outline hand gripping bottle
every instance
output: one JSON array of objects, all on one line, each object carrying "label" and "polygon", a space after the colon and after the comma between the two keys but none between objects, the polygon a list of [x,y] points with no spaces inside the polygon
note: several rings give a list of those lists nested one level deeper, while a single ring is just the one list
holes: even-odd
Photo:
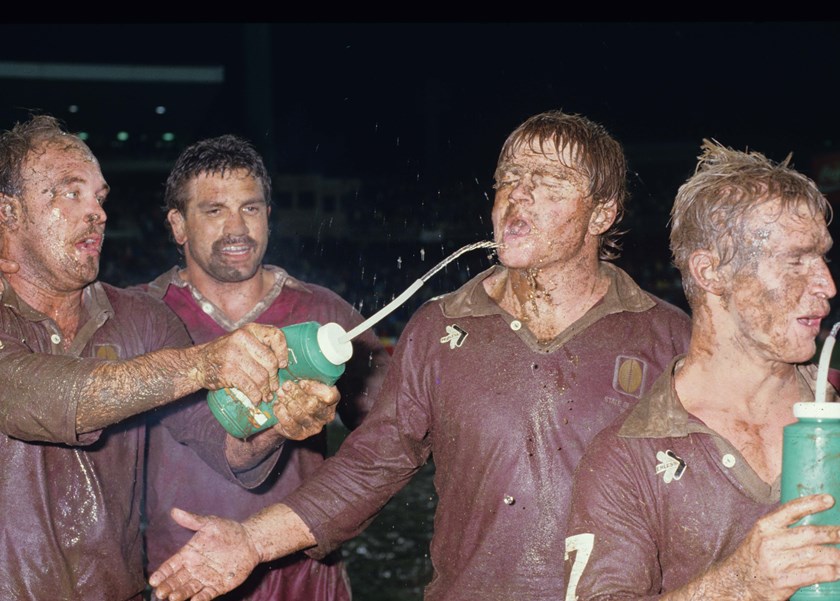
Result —
[{"label": "hand gripping bottle", "polygon": [[[828,510],[807,516],[794,525],[840,525],[840,402],[825,402],[829,358],[840,322],[832,330],[823,347],[816,385],[816,397],[814,402],[799,402],[794,405],[794,415],[798,420],[784,428],[781,497],[782,503],[807,495],[827,493],[834,497],[835,505]],[[821,600],[840,600],[840,581],[821,583],[801,588],[791,597],[791,601]]]},{"label": "hand gripping bottle", "polygon": [[[313,379],[332,386],[344,372],[344,365],[352,356],[351,340],[383,319],[412,295],[432,276],[465,252],[481,248],[496,248],[499,244],[489,241],[482,241],[464,246],[437,265],[373,315],[356,326],[348,334],[339,324],[329,323],[322,326],[316,322],[306,322],[281,328],[286,335],[289,363],[287,368],[278,371],[281,383],[289,379]],[[215,417],[232,436],[243,438],[278,423],[271,409],[276,396],[270,402],[262,402],[257,406],[240,391],[234,388],[225,388],[208,393],[208,403]]]},{"label": "hand gripping bottle", "polygon": [[[281,328],[285,335],[288,349],[288,366],[278,371],[280,383],[290,380],[311,379],[332,386],[344,372],[344,364],[352,357],[352,345],[342,327],[336,323],[328,323],[324,325],[311,321],[292,325]],[[237,388],[222,388],[208,393],[207,401],[212,412],[228,433],[238,438],[245,438],[257,432],[269,428],[278,422],[272,408],[276,395],[269,402],[260,402],[257,406]]]}]

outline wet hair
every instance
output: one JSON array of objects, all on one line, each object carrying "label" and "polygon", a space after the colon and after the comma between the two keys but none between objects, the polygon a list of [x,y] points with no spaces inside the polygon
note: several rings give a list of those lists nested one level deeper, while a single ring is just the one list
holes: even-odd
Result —
[{"label": "wet hair", "polygon": [[705,138],[694,174],[679,188],[671,211],[670,226],[670,245],[674,263],[681,273],[685,294],[690,306],[694,307],[700,298],[700,290],[688,267],[690,255],[697,250],[709,250],[716,253],[720,267],[731,263],[736,271],[744,266],[745,256],[737,241],[744,239],[747,221],[752,210],[768,202],[779,202],[779,212],[795,212],[804,206],[812,217],[822,216],[829,223],[832,214],[830,205],[813,180],[790,167],[791,155],[778,164],[756,151],[737,151],[723,146],[717,142]]},{"label": "wet hair", "polygon": [[237,136],[228,134],[199,141],[186,148],[180,155],[167,179],[164,197],[166,212],[175,209],[184,215],[187,201],[186,189],[188,182],[202,174],[223,175],[229,172],[242,169],[247,171],[249,175],[260,181],[267,205],[271,200],[271,181],[261,156],[250,142]]},{"label": "wet hair", "polygon": [[23,193],[24,185],[23,165],[29,154],[46,142],[58,138],[65,138],[72,144],[76,144],[90,152],[86,145],[80,138],[67,132],[59,120],[49,115],[34,115],[27,121],[22,123],[18,122],[11,129],[0,134],[0,194],[11,196],[19,196]]},{"label": "wet hair", "polygon": [[515,129],[508,137],[501,150],[498,165],[508,159],[525,144],[533,152],[544,153],[547,147],[562,157],[562,151],[567,148],[575,164],[566,166],[582,172],[589,179],[589,195],[596,205],[616,201],[616,217],[610,229],[599,237],[599,256],[603,261],[617,258],[621,248],[618,239],[623,232],[617,227],[624,215],[627,195],[626,162],[622,146],[603,126],[577,114],[568,114],[557,109],[532,116]]}]

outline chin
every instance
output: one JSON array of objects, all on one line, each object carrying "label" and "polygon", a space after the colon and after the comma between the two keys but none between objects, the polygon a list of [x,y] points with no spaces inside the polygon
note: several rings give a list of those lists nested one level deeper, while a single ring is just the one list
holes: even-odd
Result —
[{"label": "chin", "polygon": [[816,354],[816,345],[812,345],[809,349],[804,349],[800,352],[793,356],[788,362],[798,364],[802,363],[806,363],[813,360],[815,363],[820,359]]},{"label": "chin", "polygon": [[512,269],[527,269],[534,266],[534,262],[532,258],[529,254],[516,252],[500,252],[497,255],[500,263],[506,267]]}]

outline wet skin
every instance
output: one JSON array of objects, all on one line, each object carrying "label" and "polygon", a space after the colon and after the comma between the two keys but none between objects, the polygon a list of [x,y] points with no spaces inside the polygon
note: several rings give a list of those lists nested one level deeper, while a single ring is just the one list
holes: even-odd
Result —
[{"label": "wet skin", "polygon": [[269,208],[260,182],[242,168],[222,175],[204,173],[190,180],[186,186],[187,204],[184,217],[176,211],[171,211],[169,217],[176,243],[184,245],[192,272],[200,270],[218,282],[241,282],[254,276],[258,271],[267,246],[269,230],[268,223]]},{"label": "wet skin", "polygon": [[496,242],[500,244],[498,256],[506,270],[484,281],[486,292],[504,309],[522,321],[541,340],[550,340],[585,313],[608,289],[608,281],[600,272],[598,256],[600,235],[609,229],[615,218],[615,202],[595,204],[589,194],[589,179],[578,170],[568,166],[575,164],[568,146],[559,155],[551,142],[544,145],[542,152],[523,145],[501,161],[496,172],[496,193],[492,214]]},{"label": "wet skin", "polygon": [[24,186],[19,197],[4,197],[4,206],[9,207],[4,219],[8,232],[4,244],[4,255],[18,261],[20,271],[8,275],[9,280],[23,298],[33,306],[53,318],[69,338],[74,333],[82,289],[97,278],[106,217],[102,206],[110,190],[102,175],[98,163],[87,147],[71,138],[60,137],[44,142],[30,152],[23,164]]},{"label": "wet skin", "polygon": [[829,301],[837,292],[825,259],[832,241],[822,216],[811,216],[802,204],[794,212],[781,210],[778,201],[758,206],[747,222],[747,235],[741,252],[744,256],[743,266],[732,274],[732,285],[723,297],[733,327],[731,333],[734,343],[746,354],[781,363],[799,363],[809,360],[816,350],[815,339],[820,330],[820,323],[829,313]]}]

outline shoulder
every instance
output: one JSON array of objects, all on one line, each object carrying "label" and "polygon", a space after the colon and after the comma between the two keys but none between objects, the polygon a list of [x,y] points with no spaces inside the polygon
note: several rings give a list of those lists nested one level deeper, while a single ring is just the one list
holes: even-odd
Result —
[{"label": "shoulder", "polygon": [[605,297],[606,302],[620,308],[619,314],[626,317],[638,316],[641,320],[664,324],[673,324],[684,327],[690,324],[690,318],[684,310],[671,303],[660,298],[639,286],[635,279],[617,265],[607,262],[601,262],[601,270],[610,278],[611,284],[610,289]]},{"label": "shoulder", "polygon": [[300,279],[290,274],[284,269],[275,265],[264,265],[262,268],[271,273],[274,273],[283,280],[283,287],[281,296],[298,295],[305,299],[309,299],[309,302],[315,302],[341,305],[346,307],[351,305],[337,293],[331,289],[324,286]]},{"label": "shoulder", "polygon": [[[340,294],[324,286],[312,283],[304,282],[305,289],[301,293],[307,293],[311,295],[314,302],[318,302],[333,305],[344,307],[351,307],[350,303],[343,298]],[[294,281],[300,282],[298,279]]]},{"label": "shoulder", "polygon": [[138,319],[144,316],[159,316],[169,320],[174,315],[164,301],[151,295],[141,286],[135,286],[128,288],[121,288],[105,283],[100,283],[116,315],[128,318]]},{"label": "shoulder", "polygon": [[406,325],[406,329],[413,328],[433,322],[444,320],[446,317],[444,308],[448,297],[455,292],[446,295],[435,297],[424,301],[413,314]]},{"label": "shoulder", "polygon": [[690,316],[681,308],[667,301],[666,301],[651,293],[643,290],[645,295],[654,302],[654,306],[650,309],[662,317],[664,319],[669,319],[678,322],[690,322]]},{"label": "shoulder", "polygon": [[138,285],[133,287],[144,291],[156,298],[162,299],[164,298],[169,287],[177,276],[179,270],[179,266],[173,266],[171,269],[161,274],[156,278],[150,282]]},{"label": "shoulder", "polygon": [[581,465],[586,464],[599,469],[607,464],[613,463],[615,458],[622,457],[626,458],[626,446],[628,439],[622,438],[619,433],[624,422],[632,409],[618,417],[609,425],[596,434],[586,448],[581,460]]}]

